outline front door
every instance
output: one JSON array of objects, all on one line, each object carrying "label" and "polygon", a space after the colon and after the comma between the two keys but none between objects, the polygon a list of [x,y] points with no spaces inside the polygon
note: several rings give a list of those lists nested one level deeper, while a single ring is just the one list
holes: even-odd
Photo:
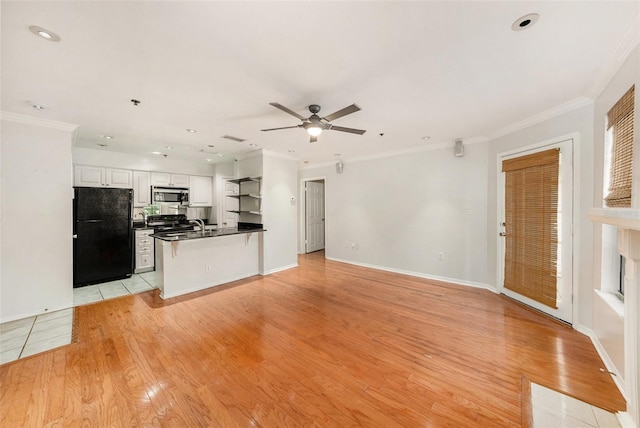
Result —
[{"label": "front door", "polygon": [[501,243],[500,292],[566,322],[572,323],[573,308],[572,303],[573,280],[572,269],[572,212],[573,204],[572,139],[500,157],[501,170],[500,185],[502,204],[499,232]]},{"label": "front door", "polygon": [[306,253],[317,251],[325,248],[325,229],[324,206],[324,182],[316,182],[308,181],[305,183],[306,205]]}]

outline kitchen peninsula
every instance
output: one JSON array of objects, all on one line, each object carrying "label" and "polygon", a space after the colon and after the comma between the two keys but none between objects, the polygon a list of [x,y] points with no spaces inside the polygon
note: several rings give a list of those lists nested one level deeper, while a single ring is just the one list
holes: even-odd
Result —
[{"label": "kitchen peninsula", "polygon": [[166,299],[201,290],[222,284],[260,274],[260,259],[262,255],[262,237],[264,230],[262,224],[243,223],[239,222],[238,227],[196,231],[159,233],[151,235],[156,241],[156,269],[158,277],[158,286],[161,292],[160,297]]}]

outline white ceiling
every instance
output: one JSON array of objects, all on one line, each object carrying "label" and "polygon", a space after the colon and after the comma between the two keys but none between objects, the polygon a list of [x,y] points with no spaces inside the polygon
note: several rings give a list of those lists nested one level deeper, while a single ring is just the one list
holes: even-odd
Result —
[{"label": "white ceiling", "polygon": [[[171,158],[205,162],[205,158],[228,160],[236,154],[254,150],[249,144],[314,164],[332,161],[338,152],[345,160],[463,139],[477,141],[531,116],[590,95],[595,79],[605,74],[611,54],[625,38],[640,13],[640,1],[594,1],[548,2],[530,1],[496,2],[345,2],[163,2],[1,1],[2,110],[79,125],[76,146],[149,155],[153,150],[167,153]],[[298,119],[268,105],[276,101],[307,117],[309,103],[322,105],[321,117],[356,102],[362,110],[334,121],[335,125],[368,130],[363,136],[326,130],[313,145],[302,128],[261,133],[262,128],[298,125]],[[528,30],[515,32],[510,27],[519,16],[538,12],[540,20]],[[62,39],[56,43],[34,36],[27,28],[35,24],[57,33]],[[241,143],[221,139],[225,134],[247,139]],[[47,104],[46,110],[35,110],[28,101]],[[186,132],[187,127],[198,130],[194,135]],[[132,97],[142,102],[133,107]],[[115,137],[107,142],[102,135]]]}]

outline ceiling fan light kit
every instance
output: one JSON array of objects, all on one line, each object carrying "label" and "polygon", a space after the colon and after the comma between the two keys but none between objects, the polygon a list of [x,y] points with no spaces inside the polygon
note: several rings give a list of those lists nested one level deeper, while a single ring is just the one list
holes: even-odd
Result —
[{"label": "ceiling fan light kit", "polygon": [[337,111],[325,117],[321,117],[317,114],[322,108],[316,104],[311,104],[308,108],[312,115],[307,118],[284,106],[278,103],[274,102],[269,105],[271,105],[297,118],[303,122],[299,125],[275,128],[263,129],[260,131],[269,131],[285,129],[300,128],[304,128],[310,136],[310,142],[316,142],[319,135],[325,130],[333,130],[361,135],[367,131],[353,128],[348,128],[333,125],[329,122],[360,110],[360,107],[354,104]]}]

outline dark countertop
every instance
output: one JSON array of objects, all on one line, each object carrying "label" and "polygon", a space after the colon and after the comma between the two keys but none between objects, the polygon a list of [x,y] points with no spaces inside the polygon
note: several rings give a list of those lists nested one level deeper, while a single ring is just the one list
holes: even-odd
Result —
[{"label": "dark countertop", "polygon": [[[134,230],[141,229],[153,229],[153,227],[151,226],[147,226],[144,221],[140,221],[136,220],[133,223],[133,228]],[[212,223],[204,222],[205,226],[217,226],[217,223]],[[196,226],[195,222],[193,225]]]},{"label": "dark countertop", "polygon": [[254,232],[265,232],[266,230],[261,226],[259,227],[221,228],[217,229],[205,230],[204,234],[200,231],[176,232],[166,232],[149,235],[152,237],[159,240],[172,242],[173,241],[181,241],[206,238],[212,238],[222,236],[253,233]]}]

